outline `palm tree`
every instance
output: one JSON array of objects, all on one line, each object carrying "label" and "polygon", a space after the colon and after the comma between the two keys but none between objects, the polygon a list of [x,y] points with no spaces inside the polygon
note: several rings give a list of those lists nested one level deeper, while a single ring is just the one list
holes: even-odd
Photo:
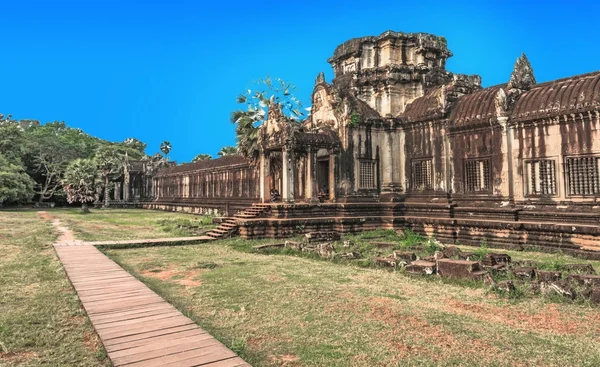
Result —
[{"label": "palm tree", "polygon": [[213,157],[209,154],[198,154],[193,158],[191,162],[195,162],[205,160],[211,160],[212,158]]},{"label": "palm tree", "polygon": [[241,111],[234,111],[231,116],[231,122],[236,124],[236,131],[238,151],[240,154],[252,161],[257,161],[259,153],[258,140],[258,128],[254,125],[261,120],[257,120],[257,115],[252,112],[239,110]]},{"label": "palm tree", "polygon": [[278,78],[273,81],[269,76],[265,79],[258,81],[257,86],[258,90],[251,91],[249,88],[246,93],[240,94],[236,99],[238,103],[244,105],[243,109],[237,110],[232,113],[230,119],[232,123],[236,124],[236,130],[238,153],[242,155],[255,164],[259,157],[258,136],[259,126],[268,119],[269,112],[269,108],[277,108],[286,120],[290,123],[296,123],[300,127],[300,121],[305,117],[304,114],[301,101],[296,98],[293,93],[296,89],[296,87]]},{"label": "palm tree", "polygon": [[172,148],[172,146],[170,142],[165,140],[160,145],[160,149],[163,154],[168,157],[168,155],[170,152]]},{"label": "palm tree", "polygon": [[64,189],[67,195],[67,200],[69,203],[78,202],[82,203],[82,213],[86,214],[89,213],[88,202],[94,201],[96,196],[96,188],[100,183],[98,175],[97,164],[94,160],[88,159],[76,159],[69,164],[65,171],[63,182]]},{"label": "palm tree", "polygon": [[237,154],[238,154],[238,148],[234,146],[225,146],[221,148],[221,149],[217,154],[221,157]]}]

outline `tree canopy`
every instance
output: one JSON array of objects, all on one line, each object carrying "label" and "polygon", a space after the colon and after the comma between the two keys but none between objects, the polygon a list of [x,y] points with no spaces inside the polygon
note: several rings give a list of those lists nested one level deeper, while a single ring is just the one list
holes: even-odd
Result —
[{"label": "tree canopy", "polygon": [[237,154],[238,154],[238,148],[235,146],[225,146],[221,148],[221,149],[217,154],[221,157]]},{"label": "tree canopy", "polygon": [[204,154],[199,154],[194,157],[191,162],[195,162],[205,160],[211,160],[212,158],[213,157],[209,154],[206,154],[202,153]]},{"label": "tree canopy", "polygon": [[2,154],[0,154],[0,206],[6,202],[23,202],[29,200],[33,195],[33,190],[34,182],[25,171],[22,165],[16,163],[8,159]]},{"label": "tree canopy", "polygon": [[99,178],[99,173],[97,167],[97,162],[91,159],[76,159],[67,166],[64,177],[62,180],[67,196],[68,203],[73,203],[77,202],[82,203],[82,208],[83,212],[87,212],[87,202],[93,202],[96,198],[97,187],[100,183]]},{"label": "tree canopy", "polygon": [[255,83],[255,89],[249,89],[244,93],[238,95],[237,101],[242,107],[238,110],[233,111],[230,118],[231,122],[236,124],[236,128],[237,148],[239,153],[252,161],[257,160],[259,151],[258,142],[258,127],[268,119],[269,110],[269,106],[278,107],[289,121],[299,123],[305,116],[305,110],[300,100],[295,97],[294,92],[297,90],[295,86],[278,78],[274,82],[269,76]]},{"label": "tree canopy", "polygon": [[[29,201],[34,197],[40,202],[47,200],[60,201],[67,201],[63,183],[68,165],[78,159],[94,160],[96,169],[110,180],[119,177],[127,156],[132,160],[145,159],[157,167],[166,165],[165,159],[157,153],[161,162],[145,155],[146,144],[135,138],[131,137],[121,142],[112,142],[94,137],[77,128],[70,127],[64,122],[56,121],[43,124],[36,120],[14,120],[11,115],[0,114],[0,153],[2,160],[0,167],[4,180],[11,179],[0,184],[0,189],[8,193],[10,187],[11,194],[3,195],[2,203]],[[27,195],[13,194],[18,186],[20,191],[27,190]],[[105,190],[105,199],[109,192]]]}]

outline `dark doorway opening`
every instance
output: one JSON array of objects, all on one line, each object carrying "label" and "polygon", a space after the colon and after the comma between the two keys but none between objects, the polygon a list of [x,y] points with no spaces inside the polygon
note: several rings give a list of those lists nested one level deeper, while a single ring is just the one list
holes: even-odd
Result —
[{"label": "dark doorway opening", "polygon": [[328,157],[325,159],[319,159],[317,163],[317,193],[320,200],[325,200],[329,198],[329,161]]}]

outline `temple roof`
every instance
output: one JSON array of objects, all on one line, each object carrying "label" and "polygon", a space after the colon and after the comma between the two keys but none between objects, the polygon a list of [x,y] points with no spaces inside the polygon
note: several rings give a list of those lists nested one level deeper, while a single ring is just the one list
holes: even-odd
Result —
[{"label": "temple roof", "polygon": [[427,44],[428,46],[443,47],[448,57],[452,55],[445,45],[446,43],[444,38],[428,33],[407,33],[388,30],[377,36],[370,36],[355,38],[349,40],[337,46],[332,57],[327,60],[330,63],[334,62],[335,60],[360,53],[362,44],[366,42],[375,43],[381,40],[388,39],[395,39],[402,40],[411,39],[422,42],[444,40],[439,44],[435,43]]},{"label": "temple roof", "polygon": [[464,127],[486,123],[495,122],[497,117],[496,110],[496,97],[498,93],[505,85],[500,85],[480,90],[470,94],[460,97],[456,103],[452,108],[449,118],[456,127]]},{"label": "temple roof", "polygon": [[196,162],[184,164],[177,166],[164,168],[159,170],[158,175],[167,175],[176,173],[193,171],[207,169],[214,169],[229,166],[241,164],[248,164],[248,160],[240,155],[228,155],[220,158],[208,160],[201,160]]},{"label": "temple roof", "polygon": [[437,119],[443,117],[444,112],[443,91],[443,86],[432,88],[423,96],[416,99],[407,105],[403,114],[402,115],[402,119],[407,122],[419,122]]},{"label": "temple roof", "polygon": [[598,108],[600,105],[600,71],[584,74],[539,84],[535,85],[532,89],[522,94],[515,104],[513,111],[511,115],[511,120],[516,122],[549,117],[573,113],[577,113],[590,110],[591,107]]}]

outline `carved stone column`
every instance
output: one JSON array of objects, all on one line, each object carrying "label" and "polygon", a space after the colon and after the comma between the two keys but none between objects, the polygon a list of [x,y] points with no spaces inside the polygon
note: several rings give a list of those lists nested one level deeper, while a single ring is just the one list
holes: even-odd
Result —
[{"label": "carved stone column", "polygon": [[309,146],[307,151],[306,170],[306,175],[305,196],[309,203],[318,203],[319,201],[317,197],[317,192],[316,170],[315,171],[316,165],[315,153]]},{"label": "carved stone column", "polygon": [[294,203],[294,171],[293,173],[294,165],[294,157],[293,152],[289,151],[288,147],[284,147],[282,151],[282,179],[283,183],[282,192],[282,201]]},{"label": "carved stone column", "polygon": [[129,201],[130,183],[130,176],[127,172],[124,176],[124,180],[123,193],[122,200],[125,201]]},{"label": "carved stone column", "polygon": [[394,176],[393,172],[394,168],[394,153],[392,136],[393,132],[392,130],[385,130],[382,142],[381,156],[382,162],[381,161],[382,173],[382,192],[380,198],[382,200],[389,201],[393,201],[398,194],[401,188],[399,183],[394,182]]},{"label": "carved stone column", "polygon": [[514,200],[515,193],[514,191],[515,183],[513,171],[512,144],[512,130],[508,124],[508,117],[498,117],[498,121],[502,127],[502,156],[503,161],[501,177],[502,181],[501,186],[502,195],[507,196],[511,202]]},{"label": "carved stone column", "polygon": [[120,194],[121,188],[121,183],[119,182],[115,182],[114,185],[113,200],[118,201],[122,200],[121,199],[121,192]]},{"label": "carved stone column", "polygon": [[261,202],[265,203],[270,201],[270,190],[269,185],[266,178],[270,175],[270,163],[269,158],[267,152],[261,152],[260,157],[259,177],[260,185],[260,194]]},{"label": "carved stone column", "polygon": [[329,158],[329,198],[331,201],[335,201],[336,178],[335,175],[335,154],[330,153]]}]

